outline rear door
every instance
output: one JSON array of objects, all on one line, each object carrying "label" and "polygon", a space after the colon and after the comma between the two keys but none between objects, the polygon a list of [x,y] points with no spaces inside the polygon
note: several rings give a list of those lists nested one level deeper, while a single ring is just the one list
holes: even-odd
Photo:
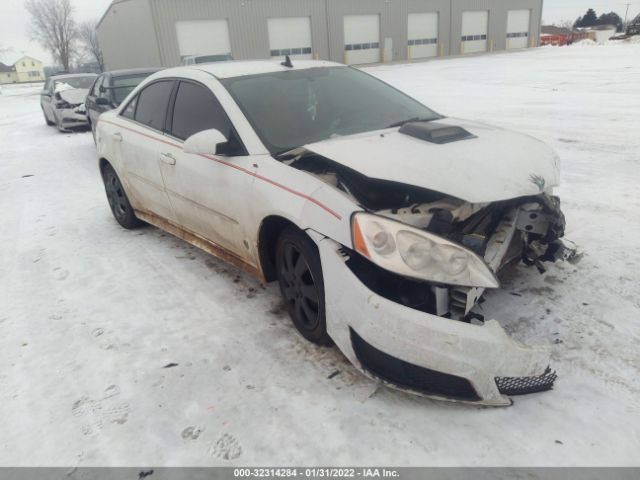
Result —
[{"label": "rear door", "polygon": [[[225,111],[211,90],[201,83],[189,80],[181,80],[178,85],[173,107],[170,111],[169,131],[173,141],[179,142],[180,146],[172,147],[164,144],[163,150],[165,161],[161,165],[166,190],[176,213],[180,226],[214,243],[243,260],[253,264],[244,226],[247,211],[250,207],[253,176],[247,173],[253,169],[249,157]],[[224,154],[199,155],[184,153],[180,144],[194,134],[212,127],[221,131],[229,141]]]},{"label": "rear door", "polygon": [[118,127],[113,134],[119,142],[120,160],[131,195],[134,199],[134,208],[176,223],[176,218],[164,188],[160,169],[161,155],[172,142],[164,135],[167,110],[175,81],[171,80],[158,80],[148,85],[137,94],[123,110],[118,118]]}]

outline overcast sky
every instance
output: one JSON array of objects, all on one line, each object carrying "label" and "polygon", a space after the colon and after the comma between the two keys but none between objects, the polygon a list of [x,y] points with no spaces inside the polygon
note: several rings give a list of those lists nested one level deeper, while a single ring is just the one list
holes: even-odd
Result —
[{"label": "overcast sky", "polygon": [[[37,43],[30,41],[27,27],[29,20],[28,15],[24,7],[24,0],[0,0],[0,47],[9,47],[13,50],[4,56],[0,61],[11,64],[25,53],[42,60],[47,64],[51,63],[52,59]],[[640,13],[640,0],[544,0],[543,21],[549,23],[566,19],[573,20],[584,13],[588,7],[594,8],[599,13],[614,11],[624,17],[626,3],[632,3],[628,13],[630,18]],[[75,16],[78,21],[97,19],[104,13],[111,0],[72,0],[75,7]]]}]

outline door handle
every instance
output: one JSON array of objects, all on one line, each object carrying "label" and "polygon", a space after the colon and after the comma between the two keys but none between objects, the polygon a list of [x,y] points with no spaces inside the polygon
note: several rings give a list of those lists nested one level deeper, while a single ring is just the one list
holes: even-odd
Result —
[{"label": "door handle", "polygon": [[171,165],[175,165],[176,163],[176,158],[170,153],[161,153],[160,156],[161,161],[166,164]]},{"label": "door handle", "polygon": [[122,134],[119,132],[117,132],[113,134],[113,136],[114,140],[118,142],[122,142],[123,138]]}]

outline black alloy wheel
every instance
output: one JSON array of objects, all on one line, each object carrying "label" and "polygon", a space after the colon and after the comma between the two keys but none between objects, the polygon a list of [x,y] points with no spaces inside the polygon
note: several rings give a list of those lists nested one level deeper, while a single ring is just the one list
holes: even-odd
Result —
[{"label": "black alloy wheel", "polygon": [[135,215],[134,211],[127,197],[123,187],[115,171],[111,165],[108,164],[104,166],[102,174],[108,201],[112,212],[115,218],[121,226],[127,229],[133,229],[143,224]]},{"label": "black alloy wheel", "polygon": [[326,331],[326,326],[323,277],[320,260],[316,245],[305,233],[292,226],[286,228],[279,237],[276,255],[276,262],[277,274],[281,292],[290,316],[299,332],[311,342],[329,346],[332,342]]}]

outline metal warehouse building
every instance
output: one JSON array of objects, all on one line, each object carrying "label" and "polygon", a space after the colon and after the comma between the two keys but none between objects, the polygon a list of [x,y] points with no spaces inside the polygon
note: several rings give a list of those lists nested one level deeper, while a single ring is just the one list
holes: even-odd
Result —
[{"label": "metal warehouse building", "polygon": [[181,64],[184,57],[195,55],[231,54],[234,59],[280,58],[287,54],[293,58],[317,58],[352,64],[362,64],[463,54],[537,46],[540,32],[542,0],[114,0],[99,22],[98,33],[107,69],[155,66],[173,66]]}]

